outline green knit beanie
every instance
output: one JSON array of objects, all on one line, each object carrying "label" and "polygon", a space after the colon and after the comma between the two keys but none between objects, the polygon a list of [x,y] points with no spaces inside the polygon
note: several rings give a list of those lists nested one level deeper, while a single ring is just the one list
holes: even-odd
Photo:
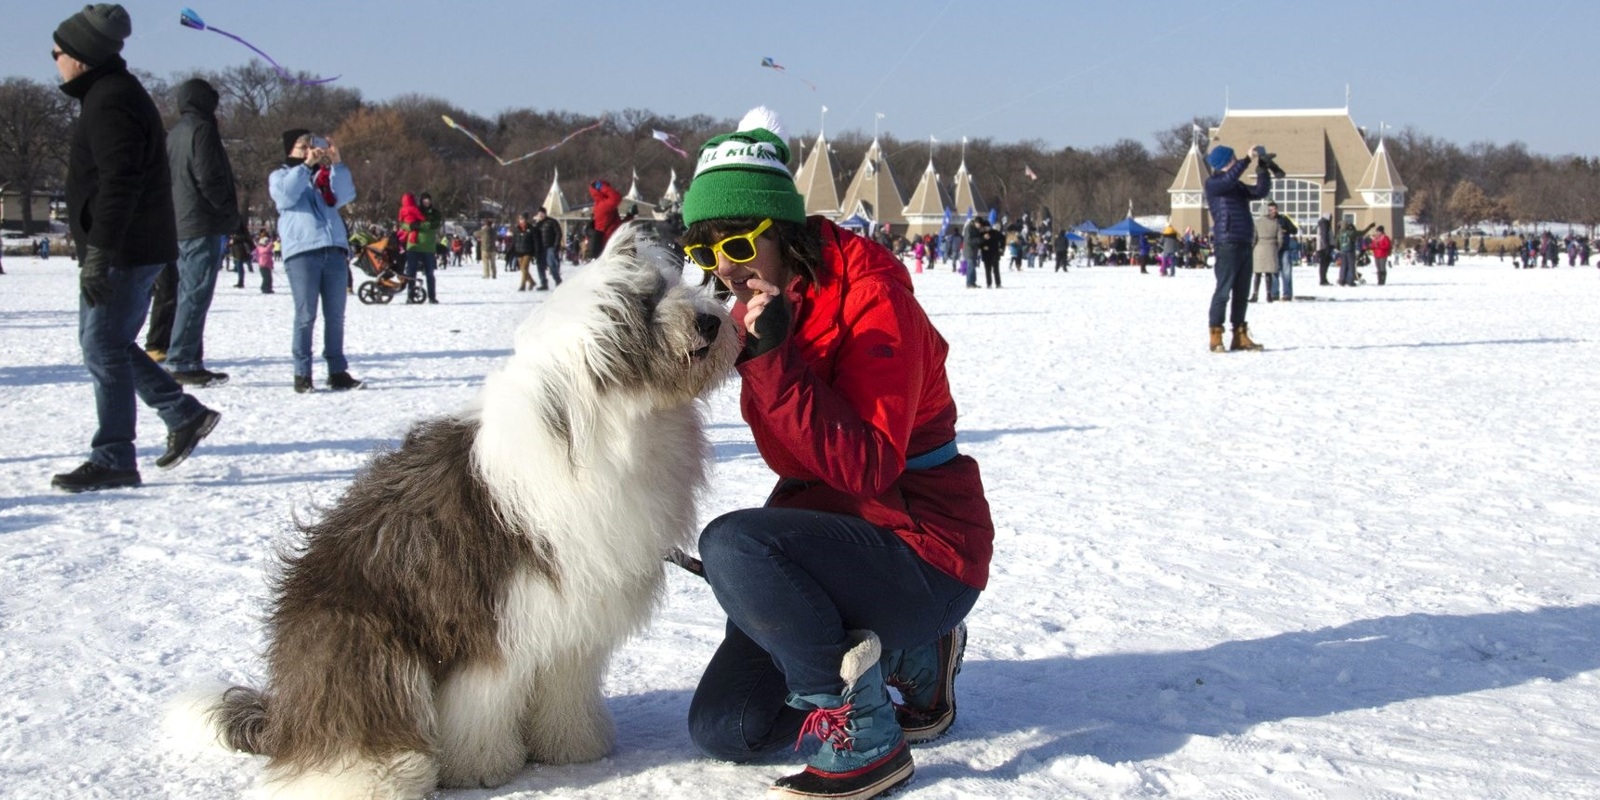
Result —
[{"label": "green knit beanie", "polygon": [[709,219],[746,218],[769,218],[799,223],[805,222],[805,200],[797,190],[788,166],[790,151],[785,142],[781,124],[774,113],[764,107],[758,107],[747,114],[735,132],[713,137],[701,147],[694,177],[685,194],[682,210],[685,225]]}]

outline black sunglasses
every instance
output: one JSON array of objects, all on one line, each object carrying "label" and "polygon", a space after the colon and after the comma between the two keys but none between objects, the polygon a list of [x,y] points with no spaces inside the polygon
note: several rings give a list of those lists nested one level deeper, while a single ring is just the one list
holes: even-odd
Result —
[{"label": "black sunglasses", "polygon": [[52,61],[58,61],[59,59],[64,53],[63,51],[57,48],[52,48],[51,55]]}]

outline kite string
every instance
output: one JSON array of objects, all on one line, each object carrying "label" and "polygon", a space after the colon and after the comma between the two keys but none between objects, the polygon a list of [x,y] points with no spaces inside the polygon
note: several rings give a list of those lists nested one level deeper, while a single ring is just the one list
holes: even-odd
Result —
[{"label": "kite string", "polygon": [[955,0],[949,0],[945,6],[931,21],[884,75],[873,89],[864,97],[859,105],[844,122],[840,129],[852,122],[861,110],[887,81],[927,35],[955,2]]}]

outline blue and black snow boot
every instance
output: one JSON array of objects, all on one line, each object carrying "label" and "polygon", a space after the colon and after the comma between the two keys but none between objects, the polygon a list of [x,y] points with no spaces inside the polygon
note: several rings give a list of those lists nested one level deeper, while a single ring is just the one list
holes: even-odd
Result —
[{"label": "blue and black snow boot", "polygon": [[796,745],[797,751],[808,736],[815,735],[822,742],[803,772],[781,778],[770,788],[769,797],[857,800],[878,796],[911,779],[914,769],[909,749],[886,690],[880,665],[882,654],[879,638],[872,631],[849,631],[852,645],[842,659],[840,674],[846,685],[843,694],[791,695],[786,700],[791,707],[812,711],[802,726]]},{"label": "blue and black snow boot", "polygon": [[908,742],[918,744],[931,741],[943,735],[953,723],[956,716],[955,677],[961,672],[967,633],[964,621],[934,642],[911,649],[886,651],[881,663],[886,683],[900,692],[903,701],[895,706],[896,717]]}]

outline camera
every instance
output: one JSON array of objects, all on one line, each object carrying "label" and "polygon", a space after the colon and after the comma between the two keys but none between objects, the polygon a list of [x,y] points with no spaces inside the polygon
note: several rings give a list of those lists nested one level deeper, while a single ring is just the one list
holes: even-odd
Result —
[{"label": "camera", "polygon": [[310,146],[313,149],[325,149],[329,147],[329,142],[323,137],[316,135],[312,135]]},{"label": "camera", "polygon": [[1267,152],[1264,147],[1257,145],[1252,151],[1256,158],[1258,165],[1269,170],[1275,178],[1281,179],[1286,176],[1285,171],[1275,163],[1275,158],[1276,154]]}]

